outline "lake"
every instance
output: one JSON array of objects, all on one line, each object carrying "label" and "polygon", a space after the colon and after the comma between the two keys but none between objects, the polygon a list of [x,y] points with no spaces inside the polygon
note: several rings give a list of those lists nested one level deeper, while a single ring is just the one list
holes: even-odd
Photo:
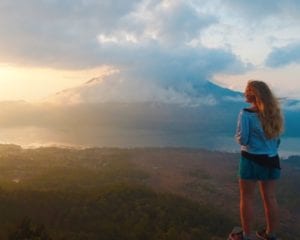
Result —
[{"label": "lake", "polygon": [[[164,132],[160,130],[150,130],[135,129],[129,130],[113,128],[96,128],[84,127],[77,129],[70,130],[62,129],[50,129],[34,127],[25,127],[19,128],[4,128],[0,129],[1,133],[0,143],[5,144],[15,144],[20,145],[25,148],[32,148],[44,146],[75,147],[123,147],[127,148],[136,147],[178,147],[201,148],[229,152],[239,152],[239,146],[235,141],[233,136],[222,136],[215,133],[187,132]],[[280,151],[280,155],[284,157],[291,155],[300,155],[300,138],[283,137],[281,142]]]}]

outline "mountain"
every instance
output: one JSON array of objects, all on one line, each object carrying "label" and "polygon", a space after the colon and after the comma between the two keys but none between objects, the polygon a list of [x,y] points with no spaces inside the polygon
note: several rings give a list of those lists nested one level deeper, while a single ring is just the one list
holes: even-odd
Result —
[{"label": "mountain", "polygon": [[233,136],[238,112],[243,107],[243,97],[241,93],[232,91],[207,81],[186,84],[179,86],[165,86],[147,82],[133,80],[127,81],[117,78],[94,78],[78,87],[62,91],[45,100],[53,106],[57,106],[63,114],[57,113],[57,116],[64,115],[64,129],[76,128],[76,133],[80,132],[80,137],[75,138],[92,145],[133,147],[138,146],[185,146],[196,147],[203,146],[215,148],[217,144],[216,137]]},{"label": "mountain", "polygon": [[79,86],[74,88],[64,90],[46,99],[47,102],[68,104],[91,103],[150,103],[156,103],[175,104],[189,106],[215,105],[223,101],[243,101],[242,94],[219,86],[209,81],[189,82],[185,84],[163,86],[165,85],[147,81],[127,80],[116,77],[113,78],[107,77],[105,78],[94,78]]},{"label": "mountain", "polygon": [[[53,145],[107,146],[124,147],[137,147],[152,146],[159,147],[174,146],[197,147],[230,151],[237,151],[238,147],[233,138],[235,131],[237,117],[240,109],[247,106],[244,102],[242,93],[232,91],[207,81],[203,81],[171,86],[134,80],[130,81],[119,78],[95,78],[77,87],[59,92],[40,103],[33,104],[24,102],[6,102],[0,103],[1,108],[0,117],[0,127],[2,131],[2,138],[6,142],[11,142],[23,145]],[[283,102],[286,125],[285,137],[289,137],[292,142],[287,142],[289,154],[296,152],[298,148],[296,143],[300,136],[300,131],[298,124],[300,120],[299,101],[295,100],[284,99]]]}]

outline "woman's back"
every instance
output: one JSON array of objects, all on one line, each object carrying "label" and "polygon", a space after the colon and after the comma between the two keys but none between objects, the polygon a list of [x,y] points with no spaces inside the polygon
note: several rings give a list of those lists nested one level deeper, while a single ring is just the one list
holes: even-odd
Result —
[{"label": "woman's back", "polygon": [[279,137],[277,137],[270,139],[267,138],[263,130],[261,122],[258,116],[257,112],[246,108],[240,111],[237,130],[236,134],[236,138],[239,144],[241,144],[241,150],[254,154],[266,154],[270,156],[274,156],[277,155],[277,151],[280,141]]}]

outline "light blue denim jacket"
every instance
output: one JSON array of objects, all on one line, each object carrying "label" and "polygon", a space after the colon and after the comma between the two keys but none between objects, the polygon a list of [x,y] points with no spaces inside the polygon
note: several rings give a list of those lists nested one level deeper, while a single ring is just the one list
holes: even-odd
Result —
[{"label": "light blue denim jacket", "polygon": [[241,151],[245,151],[254,154],[266,154],[271,157],[278,154],[278,149],[280,142],[279,138],[268,139],[265,135],[262,127],[261,122],[256,112],[251,111],[247,109],[242,109],[239,114],[236,132],[235,136],[237,141],[241,146]]}]

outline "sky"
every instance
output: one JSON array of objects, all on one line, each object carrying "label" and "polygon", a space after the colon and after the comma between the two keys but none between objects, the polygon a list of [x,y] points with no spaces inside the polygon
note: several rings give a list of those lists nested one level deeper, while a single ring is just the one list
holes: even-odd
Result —
[{"label": "sky", "polygon": [[[260,79],[270,84],[278,96],[300,99],[300,0],[294,0],[126,0],[0,0],[0,101],[19,100],[38,101],[65,89],[77,87],[93,78],[101,77],[105,81],[116,82],[109,85],[112,89],[117,83],[118,95],[125,91],[137,91],[143,86],[158,92],[158,88],[191,94],[203,83],[211,81],[234,90],[242,91],[248,79]],[[163,95],[167,91],[159,91]]]}]

